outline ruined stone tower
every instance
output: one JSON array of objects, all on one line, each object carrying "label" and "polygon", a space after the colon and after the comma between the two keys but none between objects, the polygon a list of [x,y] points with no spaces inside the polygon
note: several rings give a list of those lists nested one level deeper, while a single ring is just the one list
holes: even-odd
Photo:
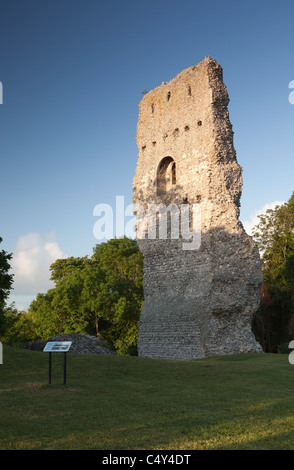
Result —
[{"label": "ruined stone tower", "polygon": [[197,65],[183,71],[168,83],[164,83],[145,95],[139,105],[139,116],[137,130],[138,157],[137,168],[133,183],[133,203],[143,206],[146,215],[151,204],[168,206],[172,204],[181,207],[185,205],[201,208],[201,244],[195,249],[183,249],[183,238],[181,233],[176,239],[170,235],[171,223],[168,224],[168,236],[164,239],[138,236],[138,245],[144,256],[144,302],[139,325],[138,351],[140,356],[177,359],[191,359],[231,353],[262,351],[251,330],[252,317],[259,304],[262,277],[259,253],[251,237],[246,234],[239,219],[239,204],[242,188],[242,170],[237,162],[233,142],[233,133],[228,112],[229,97],[222,77],[222,69],[216,61],[208,57]]}]

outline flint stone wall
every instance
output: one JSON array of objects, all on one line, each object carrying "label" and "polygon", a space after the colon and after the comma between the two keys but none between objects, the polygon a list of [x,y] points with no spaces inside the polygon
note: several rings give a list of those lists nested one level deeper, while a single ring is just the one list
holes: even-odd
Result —
[{"label": "flint stone wall", "polygon": [[222,68],[214,59],[207,57],[199,64],[183,71],[169,82],[165,83],[146,94],[139,105],[139,116],[137,130],[138,157],[136,173],[133,182],[133,203],[142,205],[147,213],[148,204],[175,204],[179,207],[184,203],[201,205],[201,249],[183,251],[183,239],[138,239],[138,245],[144,256],[144,302],[139,327],[138,352],[140,356],[176,359],[192,359],[225,354],[262,351],[251,330],[252,317],[259,304],[262,279],[261,262],[258,250],[251,237],[247,235],[239,218],[239,209],[242,186],[242,169],[237,161],[233,141],[233,133],[228,111],[229,98],[222,76]]}]

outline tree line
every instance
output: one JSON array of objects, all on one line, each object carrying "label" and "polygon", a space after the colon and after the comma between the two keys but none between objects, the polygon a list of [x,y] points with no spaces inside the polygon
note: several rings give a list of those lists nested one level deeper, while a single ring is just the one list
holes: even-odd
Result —
[{"label": "tree line", "polygon": [[[135,240],[125,238],[113,239],[95,246],[91,257],[71,257],[55,261],[50,267],[51,279],[54,283],[54,287],[45,293],[39,293],[32,302],[27,312],[18,312],[13,306],[7,306],[6,302],[13,284],[13,275],[9,273],[12,254],[0,250],[0,341],[12,344],[23,344],[28,341],[44,340],[61,333],[79,332],[95,335],[104,341],[119,354],[137,354],[138,327],[141,309],[143,305],[143,256],[140,252]],[[263,280],[260,305],[253,318],[252,329],[265,352],[286,352],[289,341],[294,339],[294,191],[288,202],[259,216],[259,222],[254,228],[253,237],[258,245],[262,259]]]},{"label": "tree line", "polygon": [[273,209],[267,210],[265,214],[259,216],[259,222],[255,227],[253,233],[253,237],[257,244],[261,253],[263,265],[263,281],[261,293],[261,300],[259,308],[255,314],[253,322],[253,330],[258,340],[262,346],[265,352],[282,352],[287,350],[289,341],[294,339],[294,191],[289,200],[281,206],[277,206]]},{"label": "tree line", "polygon": [[126,237],[119,239],[113,239],[95,246],[92,257],[71,257],[57,260],[50,266],[51,278],[55,285],[45,293],[39,293],[30,305],[28,312],[17,313],[13,308],[6,309],[5,319],[6,327],[2,333],[4,342],[12,344],[22,344],[28,341],[44,340],[61,333],[86,333],[97,336],[120,354],[136,354],[139,316],[143,303],[143,257],[139,250],[135,240]]}]

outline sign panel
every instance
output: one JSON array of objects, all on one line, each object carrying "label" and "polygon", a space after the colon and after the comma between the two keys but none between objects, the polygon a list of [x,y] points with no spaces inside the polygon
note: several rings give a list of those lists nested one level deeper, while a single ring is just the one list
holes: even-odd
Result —
[{"label": "sign panel", "polygon": [[68,352],[71,346],[72,342],[70,341],[64,341],[62,342],[48,342],[45,347],[44,346],[43,352]]}]

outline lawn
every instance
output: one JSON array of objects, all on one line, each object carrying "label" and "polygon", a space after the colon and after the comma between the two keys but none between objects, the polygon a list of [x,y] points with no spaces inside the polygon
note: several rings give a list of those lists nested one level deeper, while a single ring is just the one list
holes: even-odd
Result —
[{"label": "lawn", "polygon": [[244,354],[191,361],[179,361],[103,355],[67,355],[67,384],[63,386],[63,354],[53,354],[52,369],[52,385],[48,384],[48,354],[3,346],[3,363],[0,367],[0,394],[1,400],[0,423],[0,450],[76,450],[80,449],[125,450],[194,450],[217,449],[294,449],[294,366],[289,363],[287,354]]}]

